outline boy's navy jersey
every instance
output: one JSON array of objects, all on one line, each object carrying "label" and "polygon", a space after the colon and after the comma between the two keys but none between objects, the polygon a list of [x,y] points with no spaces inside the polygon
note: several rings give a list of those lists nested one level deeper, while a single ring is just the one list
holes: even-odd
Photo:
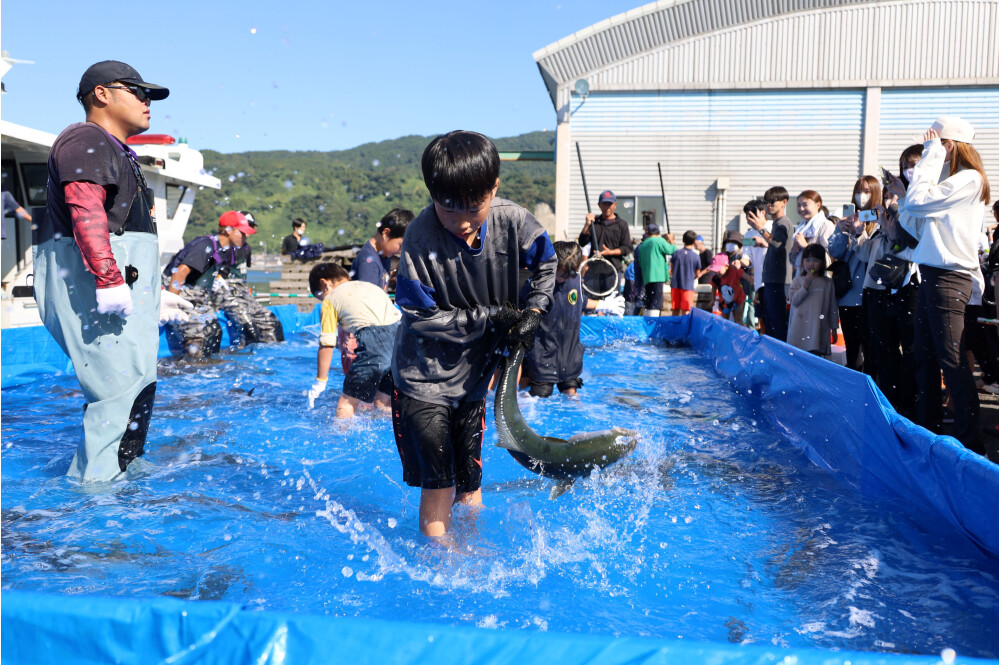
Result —
[{"label": "boy's navy jersey", "polygon": [[[577,276],[560,283],[556,281],[553,292],[553,304],[549,313],[542,318],[536,333],[534,348],[525,355],[525,363],[533,383],[557,384],[578,378],[582,372],[584,347],[580,339],[581,320],[585,309],[587,298],[582,289],[582,279]],[[529,293],[532,284],[529,280],[522,288],[523,298]]]},{"label": "boy's navy jersey", "polygon": [[443,228],[431,204],[407,226],[402,247],[396,289],[396,303],[403,312],[402,324],[395,341],[392,369],[395,385],[402,393],[417,400],[447,406],[484,398],[493,374],[501,358],[503,337],[488,321],[492,310],[517,301],[520,266],[533,272],[531,289],[524,303],[545,313],[550,310],[557,261],[550,239],[540,224],[527,210],[507,200],[494,198],[485,223],[480,227],[480,247],[475,249]]},{"label": "boy's navy jersey", "polygon": [[366,241],[354,260],[352,267],[352,279],[371,283],[385,290],[388,283],[389,272],[391,268],[391,259],[380,256],[370,242]]},{"label": "boy's navy jersey", "polygon": [[695,275],[697,271],[701,269],[702,262],[697,252],[692,249],[686,247],[672,254],[671,261],[671,288],[683,290],[695,290]]}]

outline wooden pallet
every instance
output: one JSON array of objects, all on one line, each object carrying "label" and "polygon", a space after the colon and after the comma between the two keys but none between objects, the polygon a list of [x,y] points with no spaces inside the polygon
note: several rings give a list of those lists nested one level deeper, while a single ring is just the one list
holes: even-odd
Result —
[{"label": "wooden pallet", "polygon": [[325,251],[319,258],[304,261],[300,260],[291,260],[284,256],[280,279],[268,283],[268,290],[271,295],[259,296],[258,301],[266,305],[280,305],[295,304],[300,312],[309,312],[313,310],[318,301],[309,293],[308,275],[316,264],[329,262],[336,263],[350,270],[353,261],[360,248],[352,249]]}]

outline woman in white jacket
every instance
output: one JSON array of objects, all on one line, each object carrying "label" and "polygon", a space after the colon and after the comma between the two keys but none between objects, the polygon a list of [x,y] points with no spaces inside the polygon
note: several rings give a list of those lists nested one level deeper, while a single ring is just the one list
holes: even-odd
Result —
[{"label": "woman in white jacket", "polygon": [[982,228],[984,205],[990,201],[990,190],[979,153],[970,145],[975,133],[971,124],[959,117],[943,116],[924,134],[924,149],[900,208],[900,225],[918,241],[912,260],[919,265],[922,282],[918,288],[914,340],[918,395],[917,423],[932,429],[940,429],[942,410],[938,373],[939,366],[950,393],[954,412],[953,435],[972,451],[983,452],[980,430],[978,397],[971,369],[965,359],[963,340],[965,309],[972,295],[975,281],[982,290],[977,247]]}]

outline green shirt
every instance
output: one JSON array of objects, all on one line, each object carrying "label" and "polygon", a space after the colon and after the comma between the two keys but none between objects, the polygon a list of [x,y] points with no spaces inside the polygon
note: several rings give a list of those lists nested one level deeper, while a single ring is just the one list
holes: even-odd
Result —
[{"label": "green shirt", "polygon": [[665,282],[669,280],[669,268],[668,257],[674,253],[676,246],[669,243],[661,236],[650,236],[640,244],[637,250],[637,259],[644,283],[652,283]]}]

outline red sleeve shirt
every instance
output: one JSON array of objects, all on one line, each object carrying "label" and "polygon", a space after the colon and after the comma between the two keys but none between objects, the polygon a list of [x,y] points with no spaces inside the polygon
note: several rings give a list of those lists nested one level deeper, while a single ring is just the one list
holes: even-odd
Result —
[{"label": "red sleeve shirt", "polygon": [[64,189],[65,200],[70,213],[74,238],[79,246],[86,269],[95,276],[96,285],[98,289],[120,286],[125,284],[111,250],[108,221],[104,206],[107,194],[104,187],[88,181],[65,182]]}]

